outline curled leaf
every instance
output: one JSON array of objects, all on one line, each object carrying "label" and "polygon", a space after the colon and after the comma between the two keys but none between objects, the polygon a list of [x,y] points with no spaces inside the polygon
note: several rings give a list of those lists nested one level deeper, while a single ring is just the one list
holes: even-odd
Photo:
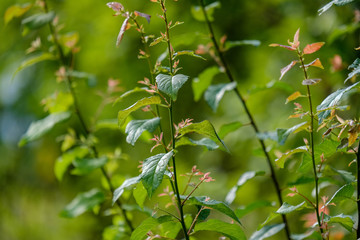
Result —
[{"label": "curled leaf", "polygon": [[319,59],[318,57],[317,59],[316,59],[310,63],[305,65],[304,64],[305,68],[306,68],[310,66],[317,67],[323,69],[324,69],[324,68],[320,60]]},{"label": "curled leaf", "polygon": [[146,19],[148,23],[150,23],[151,17],[152,16],[138,11],[134,11],[134,13],[137,17],[138,16],[142,17]]},{"label": "curled leaf", "polygon": [[285,67],[281,69],[281,75],[279,80],[281,80],[286,73],[294,66],[295,66],[295,64],[299,61],[295,61],[295,60],[293,61],[288,65]]},{"label": "curled leaf", "polygon": [[123,5],[117,2],[109,2],[106,4],[110,9],[111,7],[114,11],[119,12],[123,11],[124,9]]},{"label": "curled leaf", "polygon": [[306,45],[303,51],[303,54],[311,54],[319,50],[325,43],[326,42],[316,42],[318,43],[314,43]]},{"label": "curled leaf", "polygon": [[320,79],[306,79],[302,81],[302,85],[314,85],[320,82],[322,80]]},{"label": "curled leaf", "polygon": [[294,40],[292,44],[293,49],[294,48],[298,48],[299,44],[300,45],[299,39],[300,27],[296,32],[294,36]]},{"label": "curled leaf", "polygon": [[116,45],[117,47],[119,46],[121,41],[123,38],[124,34],[127,29],[128,21],[129,23],[130,16],[127,16],[127,17],[124,21],[122,25],[119,33],[117,39]]}]

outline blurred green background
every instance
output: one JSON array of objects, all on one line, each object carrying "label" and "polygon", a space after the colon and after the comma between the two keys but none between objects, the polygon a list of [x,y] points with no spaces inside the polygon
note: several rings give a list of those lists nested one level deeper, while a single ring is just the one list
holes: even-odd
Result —
[{"label": "blurred green background", "polygon": [[[22,37],[21,19],[15,19],[5,26],[3,18],[0,18],[1,33],[0,62],[0,238],[6,240],[29,239],[101,239],[103,228],[111,224],[111,217],[87,212],[76,219],[66,219],[59,217],[59,213],[77,194],[101,186],[99,171],[85,177],[78,177],[67,173],[61,183],[56,180],[53,169],[55,161],[61,153],[59,135],[65,134],[69,127],[81,129],[75,116],[70,121],[60,125],[45,137],[22,148],[16,145],[31,122],[46,116],[40,101],[56,91],[67,87],[56,82],[54,72],[59,68],[57,63],[48,61],[37,64],[22,71],[12,80],[13,73],[25,58],[25,51],[39,33],[45,46],[49,33],[47,28]],[[226,53],[226,57],[254,116],[262,131],[270,131],[279,128],[287,128],[302,120],[287,119],[293,108],[292,104],[285,105],[285,99],[296,90],[305,91],[301,84],[302,71],[291,70],[283,80],[293,91],[272,88],[263,90],[258,89],[279,78],[281,69],[296,57],[291,52],[267,46],[272,43],[286,44],[288,39],[292,40],[294,33],[300,28],[300,41],[303,48],[306,43],[325,41],[326,45],[312,57],[320,57],[325,70],[311,69],[310,76],[323,78],[322,82],[313,89],[314,102],[317,106],[328,94],[343,86],[348,72],[345,68],[356,58],[357,52],[353,49],[359,46],[359,13],[353,10],[360,6],[358,2],[341,7],[334,7],[319,17],[317,10],[326,4],[328,0],[221,0],[221,8],[215,10],[214,28],[218,39],[225,34],[228,40],[256,39],[262,41],[259,47],[247,46],[237,47]],[[64,24],[63,32],[78,32],[80,37],[79,45],[81,50],[75,57],[75,69],[95,75],[96,81],[77,80],[77,89],[80,105],[87,122],[91,122],[101,99],[96,92],[106,90],[108,78],[118,78],[124,91],[137,86],[137,81],[149,76],[146,61],[137,59],[138,49],[142,47],[138,33],[133,29],[127,31],[120,46],[116,49],[115,42],[123,17],[113,17],[113,11],[106,6],[107,1],[84,1],[49,0],[48,6],[58,14],[60,24]],[[251,127],[244,127],[227,136],[224,140],[232,154],[220,151],[208,152],[198,147],[183,147],[178,155],[179,173],[189,172],[194,164],[204,172],[211,172],[216,181],[202,186],[196,195],[206,195],[221,201],[243,172],[251,170],[268,170]],[[204,100],[194,103],[190,80],[180,91],[175,107],[175,122],[192,117],[196,123],[208,118],[218,130],[222,124],[236,121],[249,122],[234,92],[227,93],[221,102],[217,113],[213,113]],[[175,50],[195,50],[199,44],[209,43],[206,25],[193,19],[190,9],[199,2],[180,0],[176,2],[168,0],[167,4],[169,20],[185,22],[171,32]],[[143,142],[133,147],[126,143],[124,133],[118,130],[101,130],[95,134],[99,140],[98,147],[102,153],[121,151],[119,182],[138,174],[137,163],[149,156],[150,144]],[[267,174],[249,182],[240,190],[234,203],[234,208],[262,199],[277,201]],[[163,23],[159,16],[161,8],[147,0],[133,0],[120,2],[129,10],[137,10],[152,15],[150,25],[141,20],[147,34],[159,35],[160,31],[164,32]],[[215,64],[208,55],[208,61],[184,56],[180,63],[182,73],[194,78],[207,67]],[[266,208],[251,214],[242,220],[248,234],[256,230],[257,226],[265,220],[271,209]],[[297,178],[294,166],[301,160],[293,159],[286,170],[278,170],[278,175],[285,195],[288,183]],[[118,111],[130,105],[126,104],[106,105],[99,119],[116,118]],[[285,146],[277,146],[269,141],[269,147],[277,147],[281,151],[301,145],[304,133],[290,138]],[[354,166],[348,167],[349,159],[344,156],[329,160],[339,168],[354,172]],[[345,112],[345,117],[359,116],[360,102],[355,98],[350,100],[352,110]],[[344,68],[336,72],[332,71],[331,60],[337,53],[343,60]],[[2,15],[10,5],[29,2],[22,0],[1,0],[0,11]],[[297,223],[299,216],[290,215],[291,230],[298,233],[305,230]],[[164,43],[151,48],[153,61],[167,49]],[[225,76],[219,74],[213,82],[226,82]],[[135,221],[138,225],[144,216],[134,214]],[[159,200],[155,199],[146,203],[150,207]],[[296,203],[296,199],[289,199],[289,203]],[[273,239],[281,239],[280,233]],[[350,213],[355,206],[349,206]],[[181,179],[183,185],[186,179]]]}]

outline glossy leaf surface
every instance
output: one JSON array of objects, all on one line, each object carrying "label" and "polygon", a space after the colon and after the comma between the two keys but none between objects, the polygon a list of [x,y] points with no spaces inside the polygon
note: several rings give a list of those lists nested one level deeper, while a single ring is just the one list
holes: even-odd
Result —
[{"label": "glossy leaf surface", "polygon": [[178,74],[173,76],[162,74],[160,74],[156,76],[156,81],[158,85],[158,89],[162,91],[171,97],[173,101],[176,101],[178,92],[183,85],[188,79],[189,77],[187,76],[182,74]]},{"label": "glossy leaf surface", "polygon": [[156,118],[145,120],[133,120],[129,122],[125,130],[125,133],[128,134],[126,138],[126,141],[133,146],[140,136],[144,131],[154,132],[156,129],[160,124],[160,118],[156,117]]},{"label": "glossy leaf surface", "polygon": [[199,231],[209,231],[218,232],[222,234],[232,240],[243,240],[247,239],[243,231],[239,225],[227,223],[216,219],[210,219],[210,220],[196,224],[194,229],[194,233],[198,232]]}]

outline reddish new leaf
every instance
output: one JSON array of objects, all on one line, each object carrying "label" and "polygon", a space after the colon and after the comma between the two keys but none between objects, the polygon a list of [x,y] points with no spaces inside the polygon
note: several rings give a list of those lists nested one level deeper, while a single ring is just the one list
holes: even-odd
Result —
[{"label": "reddish new leaf", "polygon": [[111,7],[114,11],[119,12],[123,11],[124,9],[123,5],[117,2],[109,2],[106,4],[110,9]]},{"label": "reddish new leaf", "polygon": [[302,85],[314,85],[320,82],[322,80],[320,79],[305,79],[304,81],[303,79]]},{"label": "reddish new leaf", "polygon": [[311,54],[319,50],[325,43],[326,42],[316,42],[318,43],[314,43],[306,45],[306,46],[303,51],[303,54]]},{"label": "reddish new leaf", "polygon": [[137,11],[134,11],[134,13],[137,17],[138,16],[142,17],[146,19],[149,24],[150,22],[151,16],[147,14]]},{"label": "reddish new leaf", "polygon": [[300,27],[296,32],[294,36],[294,40],[292,46],[294,48],[296,48],[300,45],[299,38]]},{"label": "reddish new leaf", "polygon": [[317,59],[316,59],[310,63],[303,66],[307,67],[306,68],[310,66],[317,67],[323,69],[324,69],[324,68],[320,60],[319,59],[318,57]]},{"label": "reddish new leaf", "polygon": [[124,21],[122,25],[119,33],[117,39],[116,45],[117,47],[119,46],[122,39],[126,30],[127,30],[127,27],[130,17],[129,15]]},{"label": "reddish new leaf", "polygon": [[294,51],[297,49],[290,46],[278,44],[271,44],[268,46],[273,47],[281,47],[289,50]]},{"label": "reddish new leaf", "polygon": [[286,73],[294,66],[295,66],[295,64],[299,61],[292,61],[290,64],[285,67],[281,69],[281,75],[279,80],[281,80]]}]

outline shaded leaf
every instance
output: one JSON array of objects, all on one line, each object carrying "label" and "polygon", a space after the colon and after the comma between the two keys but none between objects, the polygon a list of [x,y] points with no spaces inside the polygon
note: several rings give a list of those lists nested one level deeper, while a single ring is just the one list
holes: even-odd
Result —
[{"label": "shaded leaf", "polygon": [[45,13],[41,13],[33,15],[22,20],[22,25],[31,30],[37,29],[42,27],[51,22],[52,22],[56,15],[55,16],[55,12],[51,11],[52,12]]},{"label": "shaded leaf", "polygon": [[325,204],[327,205],[331,203],[333,203],[337,204],[342,200],[351,199],[355,191],[354,187],[350,184],[346,184],[336,191],[329,201]]},{"label": "shaded leaf", "polygon": [[322,80],[320,79],[306,79],[302,81],[302,85],[314,85],[320,82]]},{"label": "shaded leaf", "polygon": [[217,149],[219,146],[212,140],[208,138],[203,138],[199,140],[194,140],[190,138],[185,137],[181,137],[176,143],[176,148],[186,145],[197,146],[203,146],[207,149],[211,151]]},{"label": "shaded leaf", "polygon": [[167,153],[166,154],[162,153],[148,158],[144,160],[142,167],[141,180],[148,193],[149,197],[153,196],[152,195],[159,186],[161,183],[163,179],[163,177],[167,168],[167,165],[171,157],[172,157],[174,153],[175,152],[171,151]]},{"label": "shaded leaf", "polygon": [[218,232],[231,239],[232,240],[243,240],[247,239],[243,231],[239,225],[227,223],[216,219],[211,219],[206,222],[202,222],[195,225],[194,232],[194,233],[200,231],[211,231]]},{"label": "shaded leaf", "polygon": [[225,124],[221,126],[219,131],[218,134],[220,138],[223,138],[230,133],[235,131],[243,126],[244,125],[240,122],[234,122],[226,124]]},{"label": "shaded leaf", "polygon": [[348,76],[345,80],[344,82],[346,83],[347,81],[360,73],[360,59],[358,58],[347,68],[349,69],[353,69],[348,75]]},{"label": "shaded leaf", "polygon": [[263,171],[250,171],[243,173],[238,180],[237,184],[229,191],[225,199],[225,201],[227,204],[231,204],[234,200],[236,198],[236,194],[240,187],[242,186],[248,181],[253,178],[257,176],[262,176],[266,173]]},{"label": "shaded leaf", "polygon": [[129,107],[125,109],[118,112],[118,123],[120,127],[125,123],[126,119],[129,115],[131,113],[143,107],[148,105],[159,104],[161,103],[161,100],[159,96],[151,96],[153,97],[144,98],[138,101]]},{"label": "shaded leaf", "polygon": [[134,11],[134,13],[137,17],[138,16],[145,18],[150,25],[150,23],[151,17],[152,16],[138,11]]},{"label": "shaded leaf", "polygon": [[55,125],[64,121],[70,118],[71,114],[70,112],[60,112],[58,113],[54,113],[49,115],[45,118],[34,122],[32,122],[27,131],[22,137],[18,144],[20,147],[25,145],[30,142],[38,139],[53,129]]},{"label": "shaded leaf", "polygon": [[156,118],[145,120],[133,120],[129,122],[125,130],[125,133],[129,135],[126,138],[126,140],[129,144],[134,145],[137,140],[144,131],[154,132],[156,129],[160,124],[160,119],[161,118],[157,117]]},{"label": "shaded leaf", "polygon": [[257,46],[255,47],[260,46],[261,42],[258,40],[242,40],[238,41],[226,41],[225,44],[225,51],[226,51],[234,47],[246,45]]},{"label": "shaded leaf", "polygon": [[87,159],[85,158],[75,158],[74,162],[73,160],[73,165],[76,167],[70,172],[75,175],[84,175],[88,174],[94,170],[102,167],[107,163],[108,159],[108,158],[104,156],[105,157]]},{"label": "shaded leaf", "polygon": [[334,5],[334,4],[340,6],[353,2],[355,0],[333,0],[331,1],[327,4],[318,10],[319,14],[320,15],[326,11]]},{"label": "shaded leaf", "polygon": [[282,90],[289,94],[293,92],[294,90],[292,86],[289,83],[273,80],[264,85],[257,85],[249,90],[248,92],[251,94],[253,94],[264,90],[273,89],[277,89]]},{"label": "shaded leaf", "polygon": [[273,203],[269,201],[264,200],[261,200],[253,202],[246,206],[241,207],[235,210],[235,213],[239,219],[246,215],[247,214],[259,208],[266,207],[272,207],[273,205]]},{"label": "shaded leaf", "polygon": [[192,87],[194,95],[194,99],[195,101],[199,101],[203,93],[211,84],[212,80],[214,77],[216,75],[221,72],[217,66],[213,66],[204,70],[204,71],[199,74],[198,78],[193,79],[192,83]]},{"label": "shaded leaf", "polygon": [[[221,3],[218,1],[217,1],[210,4],[205,7],[205,10],[207,14],[208,19],[210,22],[214,21],[214,19],[213,15],[216,8],[220,8],[221,7]],[[193,17],[198,21],[205,21],[205,17],[202,10],[200,6],[192,6],[191,11]]]},{"label": "shaded leaf", "polygon": [[283,224],[277,224],[266,226],[265,226],[261,229],[253,234],[250,238],[249,240],[262,240],[272,236],[281,231],[285,226],[285,224],[281,223]]},{"label": "shaded leaf", "polygon": [[127,91],[121,95],[114,101],[113,105],[117,104],[116,103],[124,101],[127,97],[132,95],[136,93],[145,93],[148,88],[142,88],[136,87],[132,89],[128,91]]},{"label": "shaded leaf", "polygon": [[62,180],[63,176],[67,169],[72,163],[76,158],[82,158],[86,156],[89,152],[89,149],[86,147],[77,147],[64,153],[56,160],[54,168],[54,172],[57,179],[60,181]]},{"label": "shaded leaf", "polygon": [[236,88],[237,83],[235,82],[230,82],[232,83],[223,84],[219,84],[210,86],[206,91],[204,97],[209,106],[210,106],[215,113],[217,109],[219,104],[226,91],[230,91]]},{"label": "shaded leaf", "polygon": [[53,55],[49,53],[40,53],[42,54],[30,57],[21,63],[21,65],[17,68],[12,77],[13,79],[16,75],[16,74],[25,68],[26,68],[37,63],[47,60],[56,60],[57,58]]},{"label": "shaded leaf", "polygon": [[275,159],[275,162],[278,167],[283,168],[284,168],[285,160],[291,156],[296,153],[298,153],[303,152],[301,153],[307,152],[307,150],[306,146],[302,146],[295,149],[288,151],[280,156],[279,158]]},{"label": "shaded leaf", "polygon": [[156,76],[156,81],[158,85],[158,89],[162,91],[172,98],[173,101],[176,101],[178,92],[179,90],[188,79],[189,77],[185,75],[181,74],[178,74],[173,76],[162,74],[160,74]]},{"label": "shaded leaf", "polygon": [[276,212],[276,213],[283,214],[287,214],[296,210],[302,209],[302,208],[305,203],[305,201],[295,206],[288,204],[290,203],[284,202],[282,205]]},{"label": "shaded leaf", "polygon": [[295,66],[298,61],[292,61],[290,64],[281,69],[281,75],[279,79],[280,81],[286,73],[294,66]]},{"label": "shaded leaf", "polygon": [[104,193],[97,189],[90,190],[90,191],[78,194],[73,200],[73,201],[66,206],[64,210],[61,211],[60,215],[61,217],[72,218],[76,217],[98,205],[105,201],[105,197]]},{"label": "shaded leaf", "polygon": [[[311,230],[307,232],[302,234],[291,234],[291,239],[294,240],[302,240],[307,238],[313,235],[314,234],[314,230]],[[315,238],[313,239],[317,239],[319,238]],[[322,237],[320,236],[319,236],[320,238]]]},{"label": "shaded leaf", "polygon": [[314,43],[306,45],[303,51],[303,54],[311,54],[319,50],[325,43],[326,42],[316,42],[318,43]]},{"label": "shaded leaf", "polygon": [[16,17],[20,17],[26,13],[27,11],[31,9],[32,5],[27,3],[27,4],[20,5],[16,4],[11,6],[7,8],[5,13],[4,16],[4,20],[6,26],[12,19]]},{"label": "shaded leaf", "polygon": [[173,57],[181,56],[182,55],[186,55],[202,59],[202,60],[206,60],[205,58],[199,55],[195,54],[195,52],[190,50],[181,50],[183,51],[179,51],[175,53],[174,53]]},{"label": "shaded leaf", "polygon": [[323,69],[324,69],[324,68],[319,58],[316,58],[315,60],[308,64],[304,65],[307,69],[309,66],[317,67]]},{"label": "shaded leaf", "polygon": [[344,96],[346,96],[346,94],[360,83],[360,82],[358,82],[346,88],[340,89],[331,94],[327,97],[323,101],[319,106],[317,106],[319,124],[321,124],[323,120],[327,118],[330,114],[332,108],[336,107]]},{"label": "shaded leaf", "polygon": [[127,16],[122,25],[119,33],[117,37],[116,46],[118,47],[120,44],[122,40],[126,30],[127,30],[128,23],[130,18],[130,16]]},{"label": "shaded leaf", "polygon": [[327,221],[329,224],[338,223],[344,227],[345,229],[351,233],[353,230],[354,222],[352,218],[352,216],[342,214],[335,216],[328,216],[331,218]]},{"label": "shaded leaf", "polygon": [[[228,216],[237,222],[241,224],[240,220],[238,218],[234,212],[226,203],[214,200],[212,200],[205,196],[201,196],[195,197],[196,196],[191,196],[186,202],[190,204],[203,206],[211,208],[216,210]],[[185,198],[183,195],[182,198]]]},{"label": "shaded leaf", "polygon": [[114,205],[116,201],[120,198],[125,189],[138,183],[141,181],[141,175],[139,175],[139,176],[128,179],[127,179],[123,182],[121,186],[116,189],[113,194],[112,203]]},{"label": "shaded leaf", "polygon": [[145,238],[147,233],[152,229],[160,224],[171,221],[173,221],[172,217],[168,215],[166,215],[158,218],[150,217],[143,221],[142,222],[132,233],[130,239],[131,240],[140,240]]},{"label": "shaded leaf", "polygon": [[297,49],[292,47],[291,46],[278,44],[271,44],[268,46],[273,47],[281,47],[289,50],[294,51]]},{"label": "shaded leaf", "polygon": [[303,122],[301,123],[296,125],[288,129],[277,129],[277,140],[280,145],[283,145],[291,133],[295,133],[303,130],[307,128],[308,126],[308,122]]}]

